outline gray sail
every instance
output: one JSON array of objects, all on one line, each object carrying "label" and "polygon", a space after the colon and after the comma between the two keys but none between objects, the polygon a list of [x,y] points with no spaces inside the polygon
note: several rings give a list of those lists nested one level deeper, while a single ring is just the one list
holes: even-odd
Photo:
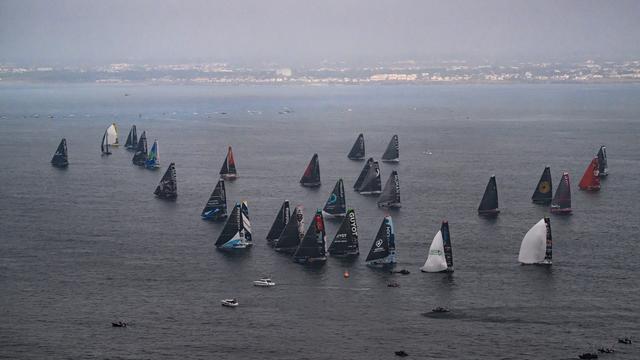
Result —
[{"label": "gray sail", "polygon": [[146,162],[147,158],[148,151],[147,144],[146,133],[144,130],[140,137],[137,145],[136,150],[132,159],[133,164],[140,166],[144,166]]},{"label": "gray sail", "polygon": [[287,224],[291,215],[290,212],[290,205],[288,200],[285,200],[281,206],[275,219],[268,233],[267,238],[266,236],[267,241],[272,242],[277,240],[280,236]]},{"label": "gray sail", "polygon": [[343,181],[341,178],[336,183],[332,192],[327,200],[323,209],[324,212],[330,215],[337,216],[344,216],[346,213],[346,202]]},{"label": "gray sail", "polygon": [[478,214],[486,216],[497,216],[500,212],[498,208],[498,196],[496,180],[494,175],[492,175],[486,187],[480,204],[478,210]]},{"label": "gray sail", "polygon": [[364,138],[363,133],[359,134],[348,155],[348,158],[352,160],[363,160],[365,157],[365,147]]},{"label": "gray sail", "polygon": [[357,223],[354,209],[349,209],[327,251],[333,256],[355,256],[359,254],[358,231]]},{"label": "gray sail", "polygon": [[369,167],[364,179],[361,185],[358,190],[359,193],[365,195],[375,195],[381,193],[381,178],[379,164],[376,160]]},{"label": "gray sail", "polygon": [[326,244],[326,234],[322,211],[318,209],[307,231],[301,241],[293,256],[293,261],[300,263],[324,263],[326,260],[326,252],[325,248]]},{"label": "gray sail", "polygon": [[373,158],[369,158],[365,164],[353,186],[354,190],[358,190],[362,184],[372,163],[374,162]]},{"label": "gray sail", "polygon": [[295,252],[299,244],[301,239],[304,235],[304,226],[303,215],[301,206],[295,207],[287,224],[276,242],[274,247],[276,251],[291,254]]},{"label": "gray sail", "polygon": [[175,163],[171,163],[167,169],[160,182],[153,193],[160,198],[169,199],[175,199],[177,196],[177,183],[176,174]]},{"label": "gray sail", "polygon": [[136,146],[138,141],[136,125],[132,125],[132,126],[126,140],[125,144],[125,148],[129,150],[135,149]]},{"label": "gray sail", "polygon": [[216,221],[225,219],[227,216],[227,205],[225,185],[224,180],[220,179],[217,183],[206,204],[201,214],[202,219],[207,220],[211,220]]},{"label": "gray sail", "polygon": [[383,190],[377,203],[378,207],[382,207],[397,208],[401,207],[400,196],[400,189],[398,173],[394,170],[387,181]]},{"label": "gray sail", "polygon": [[56,167],[67,167],[69,163],[68,162],[67,142],[65,138],[63,138],[60,142],[53,157],[52,156],[51,164]]},{"label": "gray sail", "polygon": [[399,161],[399,146],[398,135],[393,135],[381,159],[386,162],[395,162]]},{"label": "gray sail", "polygon": [[389,266],[396,263],[395,252],[395,234],[391,217],[392,216],[386,215],[380,227],[365,261],[366,261],[368,265],[379,266]]}]

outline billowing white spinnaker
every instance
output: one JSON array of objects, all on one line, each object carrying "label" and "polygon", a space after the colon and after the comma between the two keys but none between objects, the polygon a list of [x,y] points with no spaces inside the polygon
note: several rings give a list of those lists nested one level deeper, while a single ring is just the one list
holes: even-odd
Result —
[{"label": "billowing white spinnaker", "polygon": [[429,249],[428,257],[423,267],[421,267],[421,271],[426,272],[439,272],[447,270],[447,264],[445,256],[444,249],[443,239],[441,231],[438,231],[433,240]]},{"label": "billowing white spinnaker", "polygon": [[546,244],[546,225],[543,218],[534,225],[525,235],[522,241],[518,258],[518,262],[525,264],[532,264],[541,263],[545,260]]}]

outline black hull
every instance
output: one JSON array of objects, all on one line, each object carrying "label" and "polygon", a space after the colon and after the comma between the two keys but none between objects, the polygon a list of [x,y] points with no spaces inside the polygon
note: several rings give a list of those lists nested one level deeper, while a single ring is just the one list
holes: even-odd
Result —
[{"label": "black hull", "polygon": [[326,256],[324,257],[305,257],[295,258],[293,259],[295,263],[306,265],[323,265],[325,264],[327,260]]},{"label": "black hull", "polygon": [[321,183],[319,182],[300,182],[301,186],[306,187],[312,187],[310,188],[316,187],[320,187],[321,185]]},{"label": "black hull", "polygon": [[297,246],[295,247],[281,248],[275,247],[275,251],[280,253],[287,254],[291,255],[296,252],[297,248]]},{"label": "black hull", "polygon": [[362,161],[366,159],[364,156],[362,157],[348,157],[348,159],[356,161]]},{"label": "black hull", "polygon": [[165,200],[175,200],[177,199],[177,195],[156,195],[157,198]]},{"label": "black hull", "polygon": [[481,216],[486,217],[496,217],[499,215],[500,211],[501,210],[495,209],[491,209],[493,210],[478,210],[478,214]]},{"label": "black hull", "polygon": [[66,168],[68,167],[68,163],[52,163],[52,166],[58,168]]},{"label": "black hull", "polygon": [[377,205],[379,206],[377,207],[382,208],[393,208],[397,209],[402,207],[401,203],[381,203]]},{"label": "black hull", "polygon": [[551,204],[552,200],[553,199],[549,199],[547,200],[533,200],[531,201],[535,204],[542,205],[547,205]]},{"label": "black hull", "polygon": [[332,256],[340,258],[351,258],[358,257],[359,255],[359,251],[335,252],[336,251],[333,252],[329,251],[329,254]]},{"label": "black hull", "polygon": [[551,208],[550,212],[553,214],[562,215],[571,215],[572,213],[572,209],[570,208],[566,208],[562,209],[558,208]]},{"label": "black hull", "polygon": [[217,222],[225,221],[227,219],[228,215],[225,214],[220,216],[208,218],[202,217],[202,219],[206,221]]}]

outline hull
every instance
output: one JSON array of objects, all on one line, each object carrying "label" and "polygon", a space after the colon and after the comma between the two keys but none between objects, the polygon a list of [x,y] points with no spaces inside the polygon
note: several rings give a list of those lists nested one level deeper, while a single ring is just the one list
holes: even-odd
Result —
[{"label": "hull", "polygon": [[450,270],[449,268],[444,270],[438,271],[432,272],[434,271],[428,271],[423,267],[420,268],[421,272],[428,273],[452,273],[455,271],[451,268]]},{"label": "hull", "polygon": [[581,188],[581,190],[588,191],[598,191],[600,190],[600,186],[588,186],[585,188]]},{"label": "hull", "polygon": [[323,215],[323,216],[331,218],[341,218],[346,216],[346,212],[344,213],[333,214],[322,211]]},{"label": "hull", "polygon": [[338,252],[334,251],[329,251],[329,253],[331,256],[338,257],[342,258],[355,257],[359,256],[359,252],[358,250],[354,250],[352,251],[347,251],[341,252],[343,251]]},{"label": "hull", "polygon": [[365,160],[365,159],[364,155],[363,157],[347,157],[351,160],[353,160],[360,161]]},{"label": "hull", "polygon": [[177,194],[175,195],[156,195],[158,198],[170,200],[175,200],[177,198]]},{"label": "hull", "polygon": [[282,248],[275,247],[275,251],[278,252],[286,254],[294,254],[297,249],[297,245],[296,247],[292,247]]},{"label": "hull", "polygon": [[536,263],[521,263],[521,265],[526,266],[530,265],[537,266],[545,266],[552,265],[552,261],[546,260],[544,260],[544,261]]},{"label": "hull", "polygon": [[319,265],[325,263],[327,259],[326,256],[324,257],[307,257],[293,258],[294,262],[301,264],[315,264]]},{"label": "hull", "polygon": [[59,168],[64,168],[68,167],[68,162],[61,162],[53,163],[52,161],[52,166]]},{"label": "hull", "polygon": [[497,209],[493,209],[491,210],[478,210],[478,214],[482,216],[492,217],[497,216],[500,212],[501,211]]},{"label": "hull", "polygon": [[222,178],[225,180],[234,180],[238,178],[238,175],[236,174],[223,174],[225,175],[221,175],[221,179]]},{"label": "hull", "polygon": [[399,162],[399,158],[394,158],[396,159],[381,159],[382,162],[392,162],[397,163]]},{"label": "hull", "polygon": [[535,204],[545,205],[549,205],[552,201],[552,199],[547,199],[549,200],[533,200],[531,201]]},{"label": "hull", "polygon": [[603,178],[608,176],[608,172],[600,172],[599,175],[599,177]]},{"label": "hull", "polygon": [[224,220],[227,218],[227,214],[221,214],[218,212],[212,212],[214,211],[200,215],[203,220],[218,221]]},{"label": "hull", "polygon": [[245,249],[251,247],[252,244],[240,239],[236,239],[238,240],[232,240],[226,243],[221,246],[217,247],[218,250],[226,250]]},{"label": "hull", "polygon": [[378,207],[385,208],[401,208],[401,203],[393,203],[387,202],[389,203],[382,203],[378,204]]},{"label": "hull", "polygon": [[377,195],[381,194],[382,191],[380,190],[381,191],[375,190],[377,191],[364,191],[359,193],[362,195]]},{"label": "hull", "polygon": [[552,207],[550,211],[552,212],[550,213],[565,215],[569,215],[572,213],[572,209],[570,208],[566,208],[562,209],[560,208],[556,208]]},{"label": "hull", "polygon": [[321,183],[319,182],[301,182],[300,184],[304,187],[317,187],[321,186]]}]

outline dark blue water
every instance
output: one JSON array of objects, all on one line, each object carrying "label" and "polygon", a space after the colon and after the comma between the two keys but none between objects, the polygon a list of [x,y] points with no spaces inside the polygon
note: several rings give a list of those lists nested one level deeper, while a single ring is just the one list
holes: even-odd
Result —
[{"label": "dark blue water", "polygon": [[[619,336],[637,337],[640,309],[639,265],[640,85],[353,87],[39,86],[4,86],[0,86],[0,358],[90,358],[351,359],[394,358],[394,351],[403,349],[414,358],[455,359],[561,359],[614,344]],[[321,269],[306,268],[275,252],[263,240],[283,199],[305,206],[306,218],[323,205],[338,177],[344,178],[348,205],[357,210],[362,256],[351,262],[331,258]],[[385,212],[376,207],[374,198],[360,196],[350,190],[363,164],[345,157],[359,132],[365,133],[367,156],[380,157],[392,134],[399,134],[401,159],[398,165],[381,164],[383,182],[394,168],[400,173],[403,208],[392,213],[396,229],[399,267],[411,270],[410,276],[392,275],[365,267],[364,259]],[[223,225],[201,221],[199,215],[214,185],[228,145],[233,145],[240,179],[227,183],[228,201],[249,200],[255,246],[244,254],[231,255],[215,251],[213,244]],[[572,175],[573,216],[551,216],[554,239],[554,265],[550,268],[520,266],[516,258],[522,237],[548,210],[529,201],[544,166],[550,164],[556,185],[564,169]],[[161,170],[154,172],[131,165],[132,153],[120,147],[109,157],[100,157],[99,141],[106,126],[114,121],[120,126],[122,143],[131,124],[159,142]],[[430,242],[445,217],[450,224],[456,271],[452,275],[419,273]],[[598,194],[578,191],[577,181],[601,144],[608,145],[610,175]],[[476,210],[488,178],[496,174],[502,213],[496,221],[478,218]],[[154,198],[153,191],[169,162],[176,162],[179,197],[175,203]],[[310,157],[319,153],[323,187],[313,191],[297,183]],[[65,171],[51,167],[49,161],[61,137],[67,138],[71,164]],[[638,345],[616,345],[612,359],[639,359]],[[421,316],[438,305],[453,309],[450,317],[442,319]],[[279,284],[273,288],[253,288],[252,280],[269,275]],[[219,299],[236,296],[242,305],[235,309],[221,308]],[[110,322],[122,319],[130,323],[126,329],[112,328]],[[328,222],[328,240],[334,236],[338,222]],[[290,114],[278,114],[283,107],[294,110]],[[385,286],[397,280],[399,289]]]}]

